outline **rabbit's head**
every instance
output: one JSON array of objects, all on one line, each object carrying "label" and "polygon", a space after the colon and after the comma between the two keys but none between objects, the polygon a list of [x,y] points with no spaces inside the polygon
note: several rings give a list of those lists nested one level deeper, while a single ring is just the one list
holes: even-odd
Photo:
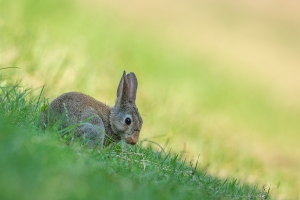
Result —
[{"label": "rabbit's head", "polygon": [[138,142],[139,135],[141,130],[143,121],[141,117],[135,104],[137,88],[138,84],[137,79],[134,73],[130,73],[126,75],[126,72],[124,71],[117,90],[117,98],[114,106],[111,111],[110,120],[111,127],[114,134],[121,136],[121,138],[125,140],[126,143],[134,145]]}]

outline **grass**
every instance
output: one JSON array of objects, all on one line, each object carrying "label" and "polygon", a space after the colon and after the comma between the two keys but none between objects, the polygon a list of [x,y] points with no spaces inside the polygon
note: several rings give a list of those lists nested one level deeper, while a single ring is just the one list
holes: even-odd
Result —
[{"label": "grass", "polygon": [[1,87],[0,100],[0,130],[1,134],[0,147],[1,156],[0,177],[1,199],[117,199],[235,199],[254,198],[264,199],[268,198],[268,193],[251,186],[238,184],[237,180],[219,179],[206,174],[205,170],[196,170],[198,163],[187,163],[176,155],[162,151],[153,150],[150,146],[146,148],[139,145],[134,147],[118,144],[100,151],[89,149],[80,143],[74,142],[67,146],[64,139],[56,132],[43,132],[38,125],[40,110],[44,102],[39,98],[33,97],[30,90],[23,89],[19,83],[14,85],[6,85]]},{"label": "grass", "polygon": [[[241,195],[237,192],[240,184],[234,183],[232,189],[228,189],[231,181],[237,179],[247,183],[271,186],[272,194],[290,198],[297,197],[300,177],[299,170],[299,159],[298,136],[300,114],[295,110],[286,108],[273,99],[266,87],[234,76],[225,71],[217,71],[214,57],[195,56],[154,37],[146,31],[138,30],[120,16],[103,8],[73,1],[1,0],[0,13],[0,68],[15,67],[19,68],[2,70],[2,87],[14,80],[22,79],[22,83],[27,87],[39,89],[31,91],[30,99],[20,98],[29,110],[22,114],[16,111],[13,117],[3,118],[1,124],[10,124],[18,119],[17,125],[0,128],[10,133],[9,142],[24,140],[26,148],[32,147],[37,155],[24,150],[22,145],[16,144],[21,150],[33,164],[28,163],[28,170],[24,174],[32,174],[40,169],[41,175],[28,183],[32,190],[26,187],[23,191],[31,191],[37,195],[59,195],[69,197],[71,191],[78,191],[78,195],[90,195],[90,189],[94,191],[98,183],[105,180],[105,184],[119,183],[119,189],[109,185],[102,190],[109,195],[114,195],[113,191],[131,192],[136,191],[134,187],[138,185],[142,190],[136,195],[154,195],[163,193],[158,187],[166,187],[170,191],[167,195],[173,195],[179,198],[187,198],[186,193],[181,196],[177,193],[180,183],[188,188],[182,187],[184,191],[192,190],[191,195],[215,198],[229,197],[233,194],[237,198],[241,198],[253,191],[255,195],[259,193],[255,188],[241,189]],[[80,91],[90,95],[110,105],[114,103],[116,88],[123,69],[136,72],[139,82],[137,104],[144,120],[144,124],[141,134],[141,140],[153,140],[161,145],[168,153],[170,148],[174,154],[169,156],[151,150],[146,141],[142,142],[137,148],[127,149],[123,155],[118,147],[100,153],[88,150],[77,144],[67,147],[56,134],[43,134],[36,130],[34,119],[38,112],[29,101],[33,97],[38,97],[41,89],[45,84],[45,94],[50,100],[66,91]],[[190,167],[188,162],[184,165],[173,156],[178,154],[194,163],[198,160],[198,173],[207,181],[203,187],[184,176],[178,180],[165,172],[163,167],[158,167],[165,157],[167,162],[175,159],[178,165],[175,171],[190,171],[196,166]],[[11,183],[11,190],[6,186],[8,191],[14,191],[14,185],[21,179],[27,183],[22,174],[22,166],[9,165],[24,157],[12,154],[4,157],[9,168],[17,167],[10,176],[15,183]],[[130,171],[128,164],[134,160],[138,161],[134,169],[141,170],[135,174]],[[227,193],[223,196],[210,185],[210,181]],[[44,175],[51,179],[50,183],[42,183]],[[60,189],[57,183],[71,179]],[[88,178],[94,174],[99,171],[99,179]],[[143,162],[149,165],[150,171],[144,171]],[[5,105],[17,105],[10,101],[6,101]],[[212,174],[220,178],[212,178],[204,173]],[[81,179],[86,181],[79,190]],[[6,152],[11,152],[7,146],[3,146]],[[39,193],[35,186],[43,187]],[[107,181],[106,176],[113,177],[111,181]],[[74,171],[66,172],[74,165]],[[200,193],[194,192],[192,188],[197,188]],[[170,169],[174,169],[175,165],[169,164]],[[160,150],[155,144],[152,149]],[[146,191],[146,185],[153,188]],[[159,179],[152,179],[156,174]],[[122,163],[124,171],[119,168]],[[77,172],[78,176],[71,178]],[[222,186],[224,180],[229,180]],[[142,178],[148,179],[143,183]]]}]

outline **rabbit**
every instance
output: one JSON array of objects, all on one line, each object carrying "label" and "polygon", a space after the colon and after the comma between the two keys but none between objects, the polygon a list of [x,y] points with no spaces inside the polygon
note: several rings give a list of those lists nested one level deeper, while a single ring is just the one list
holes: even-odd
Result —
[{"label": "rabbit", "polygon": [[48,123],[53,124],[58,120],[62,120],[61,123],[60,128],[66,128],[67,126],[79,124],[75,129],[74,133],[75,137],[89,139],[87,140],[89,148],[98,148],[102,149],[103,147],[108,145],[112,142],[118,142],[123,139],[128,144],[135,145],[138,141],[143,122],[142,118],[139,113],[135,103],[138,84],[136,76],[133,72],[126,74],[126,72],[124,71],[117,89],[117,96],[114,107],[111,107],[87,95],[77,92],[73,92],[65,93],[53,100],[45,110],[42,117],[42,122],[46,127]]}]

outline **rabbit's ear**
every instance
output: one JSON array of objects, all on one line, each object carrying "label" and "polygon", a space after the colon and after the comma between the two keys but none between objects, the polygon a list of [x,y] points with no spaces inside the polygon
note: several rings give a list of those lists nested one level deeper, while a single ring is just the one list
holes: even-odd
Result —
[{"label": "rabbit's ear", "polygon": [[124,71],[118,87],[117,94],[117,99],[116,104],[119,105],[123,103],[129,102],[134,103],[136,98],[137,86],[137,80],[135,74],[133,73],[132,72],[126,75],[126,72]]},{"label": "rabbit's ear", "polygon": [[130,72],[130,73],[126,75],[129,87],[128,90],[128,95],[127,97],[130,102],[135,102],[136,98],[136,94],[138,85],[137,79],[134,73],[132,72]]},{"label": "rabbit's ear", "polygon": [[116,105],[120,105],[125,103],[129,101],[130,103],[129,95],[130,97],[129,93],[130,95],[130,89],[127,76],[126,77],[126,72],[124,71],[118,87],[117,94],[117,96]]},{"label": "rabbit's ear", "polygon": [[123,95],[124,81],[124,80],[126,77],[126,73],[127,72],[123,71],[123,74],[121,78],[120,82],[118,86],[117,93],[117,99],[121,99]]}]

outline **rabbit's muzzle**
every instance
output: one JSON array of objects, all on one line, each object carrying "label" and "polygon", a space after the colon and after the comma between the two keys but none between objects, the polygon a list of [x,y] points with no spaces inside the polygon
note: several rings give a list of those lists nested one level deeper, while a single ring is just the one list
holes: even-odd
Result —
[{"label": "rabbit's muzzle", "polygon": [[134,131],[134,133],[129,135],[125,135],[125,139],[126,143],[133,145],[135,145],[138,141],[140,131]]}]

